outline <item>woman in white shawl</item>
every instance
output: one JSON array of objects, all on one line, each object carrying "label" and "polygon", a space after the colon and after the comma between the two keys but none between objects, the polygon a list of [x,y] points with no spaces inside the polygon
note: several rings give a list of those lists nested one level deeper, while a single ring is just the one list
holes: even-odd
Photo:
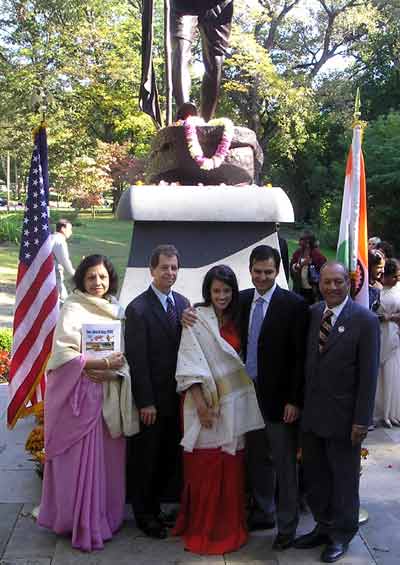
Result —
[{"label": "woman in white shawl", "polygon": [[197,306],[197,320],[194,326],[183,329],[178,358],[176,375],[178,392],[183,392],[183,412],[184,486],[180,510],[173,534],[183,536],[186,550],[202,554],[221,554],[236,550],[247,541],[245,509],[244,466],[244,434],[251,430],[263,428],[264,424],[258,405],[253,385],[239,356],[241,347],[238,328],[236,323],[239,305],[239,291],[235,274],[229,267],[221,265],[212,268],[205,276],[202,291],[204,304]]},{"label": "woman in white shawl", "polygon": [[64,303],[55,331],[51,356],[47,368],[48,373],[45,400],[45,463],[43,487],[38,523],[58,533],[71,535],[73,547],[86,551],[103,548],[104,543],[121,527],[123,521],[125,498],[125,439],[123,435],[132,435],[137,429],[137,424],[134,420],[129,369],[122,353],[114,353],[100,359],[82,352],[82,325],[86,323],[104,325],[122,318],[124,312],[114,297],[117,290],[117,275],[110,261],[102,255],[90,255],[81,262],[74,275],[75,290]]},{"label": "woman in white shawl", "polygon": [[381,321],[381,339],[380,370],[376,402],[376,415],[382,419],[384,427],[400,426],[400,333],[399,329],[400,315],[400,292],[397,284],[400,277],[400,265],[395,259],[386,259],[383,278],[383,288],[380,294],[380,305],[377,312]]}]

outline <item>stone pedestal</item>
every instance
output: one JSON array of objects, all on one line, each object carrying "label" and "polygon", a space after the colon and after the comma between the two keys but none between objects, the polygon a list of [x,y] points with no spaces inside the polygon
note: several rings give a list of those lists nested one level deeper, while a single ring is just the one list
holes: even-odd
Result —
[{"label": "stone pedestal", "polygon": [[[146,171],[146,179],[149,184],[157,184],[161,181],[172,182],[178,182],[182,185],[196,185],[200,183],[207,185],[217,185],[223,183],[229,185],[252,184],[261,170],[263,162],[263,154],[253,131],[243,127],[235,127],[234,134],[228,155],[220,167],[214,170],[208,171],[200,169],[190,155],[184,133],[184,126],[171,126],[162,129],[156,135],[153,141]],[[210,157],[214,155],[224,130],[221,126],[206,126],[196,127],[198,137],[205,156]]]},{"label": "stone pedestal", "polygon": [[[254,185],[246,186],[178,186],[162,185],[132,187],[122,195],[116,215],[122,220],[134,221],[134,225],[127,269],[121,292],[120,301],[124,307],[136,296],[147,288],[151,279],[148,266],[151,251],[157,244],[168,243],[176,245],[181,255],[181,268],[174,289],[182,293],[194,302],[201,300],[201,286],[204,275],[213,265],[226,263],[236,272],[241,290],[251,286],[248,261],[252,249],[259,244],[267,244],[279,249],[275,222],[294,222],[293,208],[283,189],[276,187],[267,188]],[[277,280],[281,287],[288,288],[282,267]]]}]

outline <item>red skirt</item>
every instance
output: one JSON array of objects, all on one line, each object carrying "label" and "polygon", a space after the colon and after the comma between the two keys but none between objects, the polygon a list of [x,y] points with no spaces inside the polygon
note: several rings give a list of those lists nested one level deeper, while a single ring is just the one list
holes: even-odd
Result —
[{"label": "red skirt", "polygon": [[199,449],[189,453],[185,451],[183,455],[184,471],[184,486],[180,510],[175,527],[172,533],[183,537],[186,549],[194,553],[203,554],[221,554],[235,551],[246,542],[248,537],[245,514],[244,455],[244,450],[239,451],[234,455],[227,454],[219,449]]}]

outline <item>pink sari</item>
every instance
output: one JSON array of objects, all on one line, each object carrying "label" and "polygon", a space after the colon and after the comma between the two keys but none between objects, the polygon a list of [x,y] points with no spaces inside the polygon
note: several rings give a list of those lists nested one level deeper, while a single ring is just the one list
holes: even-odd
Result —
[{"label": "pink sari", "polygon": [[38,524],[61,534],[72,534],[72,546],[85,551],[104,548],[104,544],[122,525],[124,513],[125,495],[125,438],[112,439],[102,418],[102,406],[103,392],[102,385],[89,381],[83,370],[84,358],[80,356],[49,372],[45,400],[45,443],[46,459],[41,503]]}]

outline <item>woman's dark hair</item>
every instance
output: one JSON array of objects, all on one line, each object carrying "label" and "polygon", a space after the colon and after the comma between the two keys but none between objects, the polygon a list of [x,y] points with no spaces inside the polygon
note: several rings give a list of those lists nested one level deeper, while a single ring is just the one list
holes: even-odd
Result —
[{"label": "woman's dark hair", "polygon": [[387,277],[396,275],[398,271],[400,266],[399,262],[396,259],[390,258],[386,260],[384,270],[384,277]]},{"label": "woman's dark hair", "polygon": [[302,241],[307,241],[312,249],[318,247],[317,241],[315,235],[310,231],[307,230],[303,232],[299,239],[299,241],[304,240]]},{"label": "woman's dark hair", "polygon": [[105,255],[94,254],[86,257],[81,261],[77,268],[73,277],[73,281],[75,285],[75,289],[85,292],[84,282],[84,278],[88,269],[99,265],[103,264],[107,271],[109,276],[109,289],[107,294],[116,295],[118,290],[118,276],[114,267],[110,260]]},{"label": "woman's dark hair", "polygon": [[376,266],[380,264],[382,260],[385,260],[385,257],[382,251],[375,249],[373,249],[368,251],[368,263],[369,279],[371,279],[372,267]]},{"label": "woman's dark hair", "polygon": [[232,289],[232,299],[226,310],[232,320],[233,319],[236,323],[239,309],[239,289],[236,275],[230,267],[225,265],[218,265],[211,268],[206,274],[203,281],[202,289],[203,303],[198,305],[210,306],[212,304],[211,297],[211,287],[214,280],[218,280],[227,285]]},{"label": "woman's dark hair", "polygon": [[394,258],[394,250],[393,245],[386,241],[380,241],[376,246],[376,250],[382,251],[386,258],[389,259]]}]

